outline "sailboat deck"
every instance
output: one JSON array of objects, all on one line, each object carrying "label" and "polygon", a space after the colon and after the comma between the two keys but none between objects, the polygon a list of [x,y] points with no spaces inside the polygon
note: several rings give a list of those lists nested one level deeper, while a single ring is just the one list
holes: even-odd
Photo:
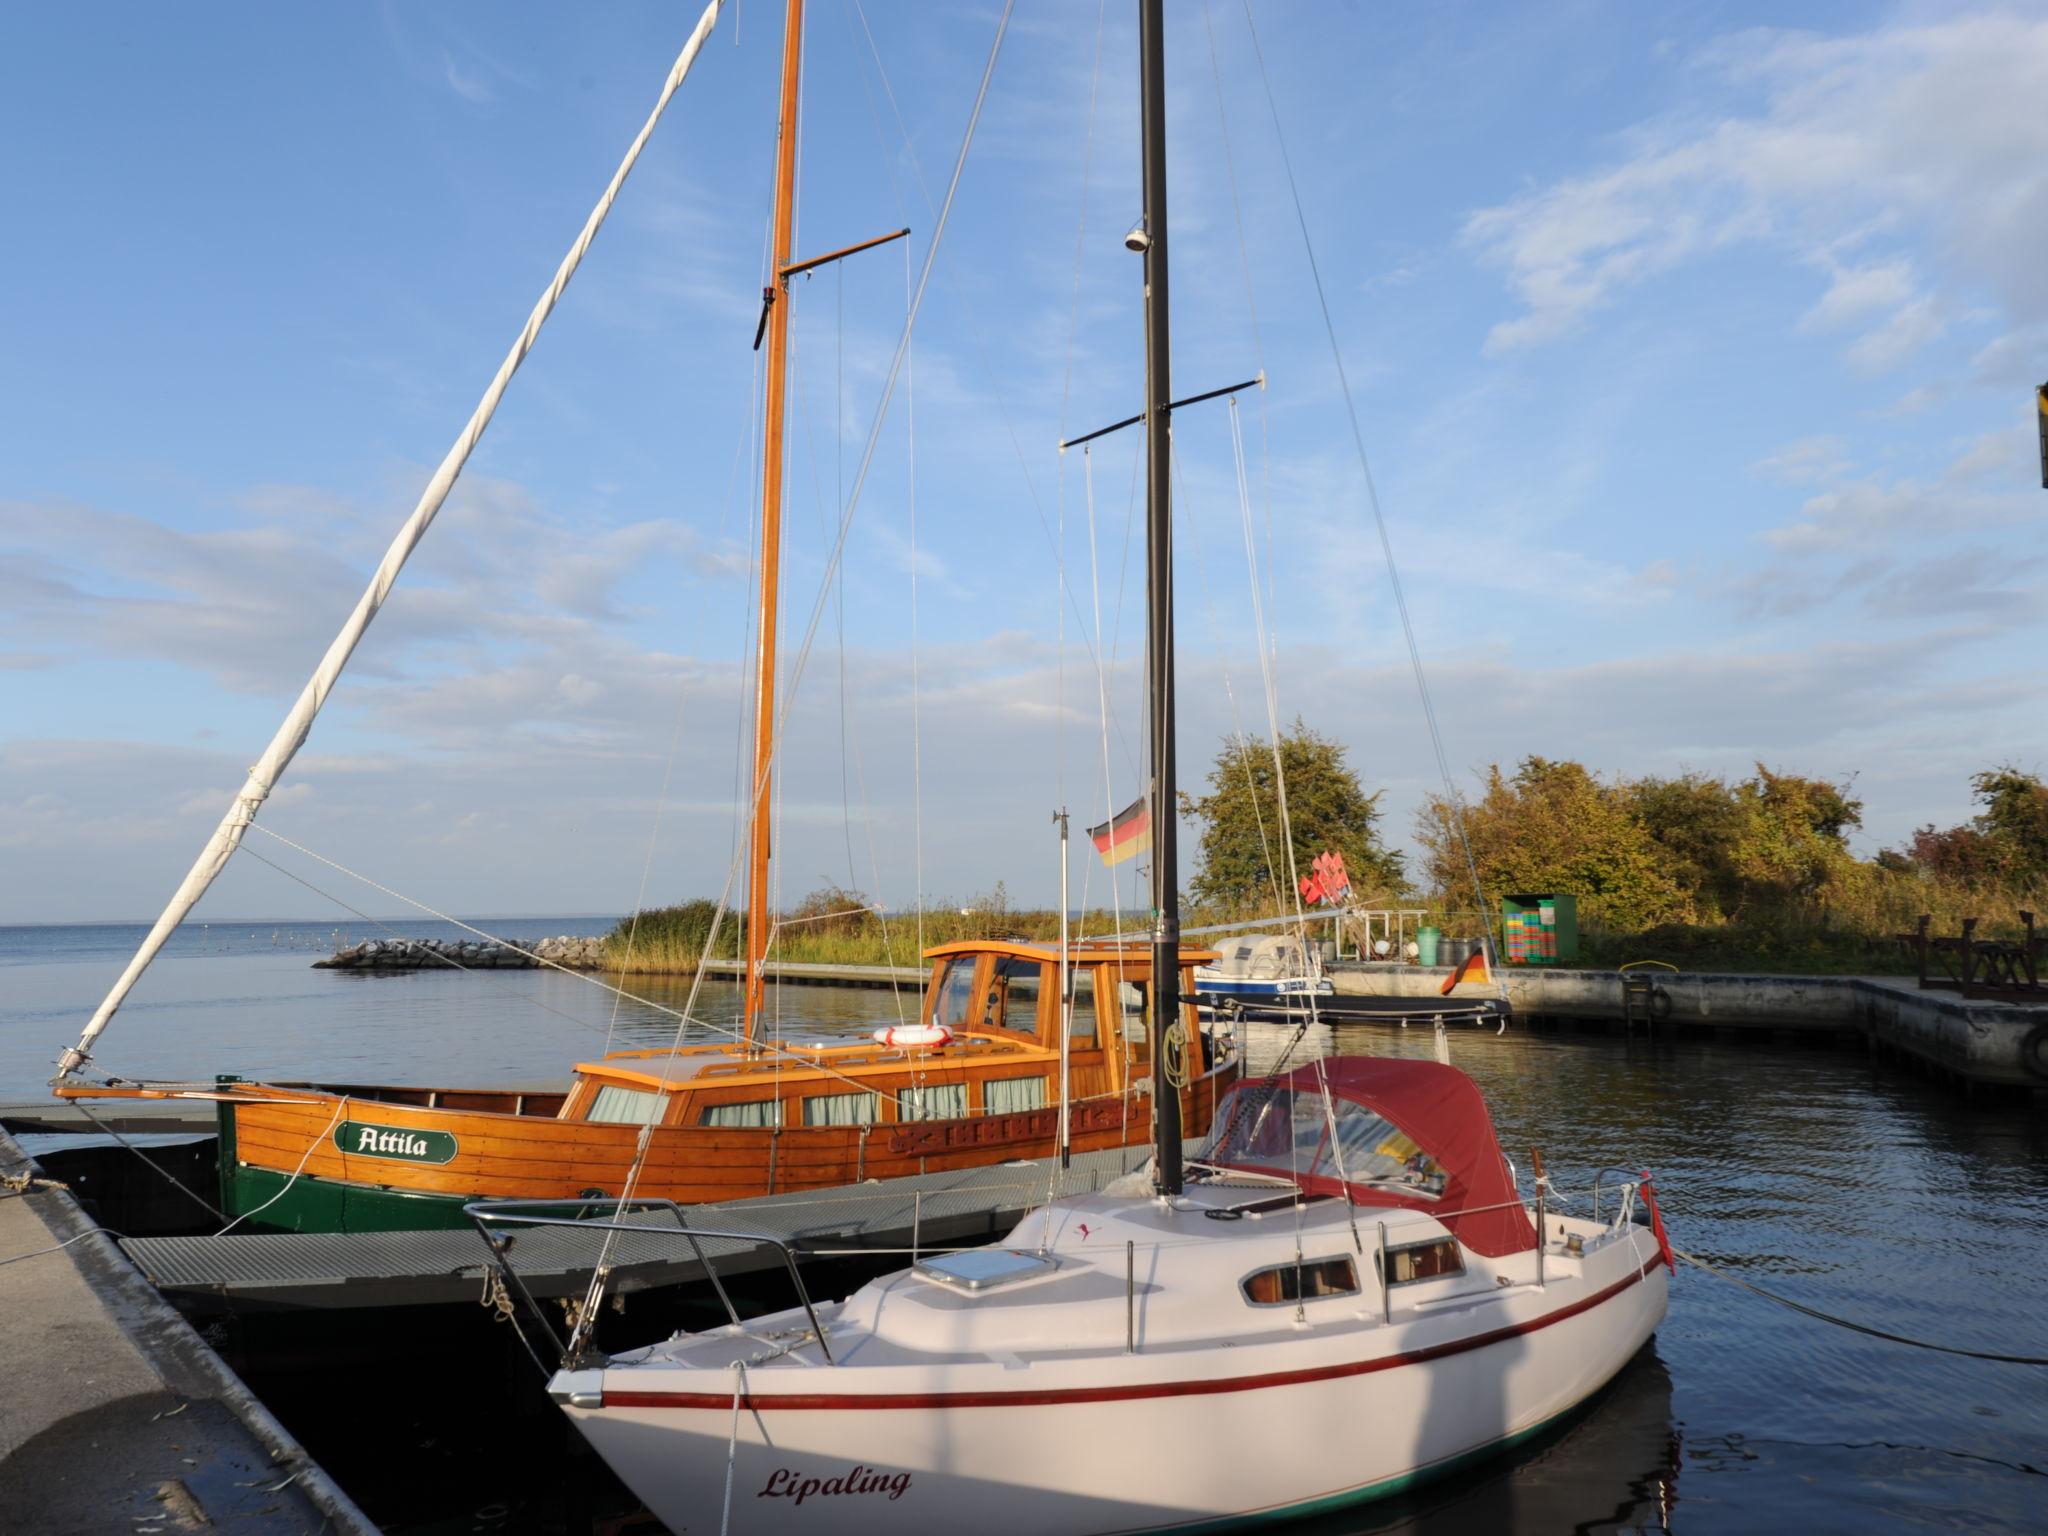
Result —
[{"label": "sailboat deck", "polygon": [[[242,1306],[308,1308],[473,1303],[481,1291],[486,1264],[482,1241],[470,1231],[429,1231],[352,1234],[296,1233],[126,1239],[120,1246],[156,1287],[195,1300],[211,1296]],[[1093,1191],[1144,1161],[1143,1148],[1077,1153],[1063,1174],[1048,1160],[1010,1163],[685,1208],[693,1226],[754,1231],[819,1250],[839,1247],[881,1250],[980,1242],[1008,1231],[1026,1210],[1054,1196]],[[587,1287],[596,1239],[557,1229],[529,1232],[520,1238],[519,1271],[536,1296],[580,1295]],[[616,1287],[627,1291],[703,1278],[702,1267],[665,1217],[647,1236],[625,1235],[613,1257]],[[722,1275],[780,1267],[782,1258],[771,1244],[706,1239],[703,1247]]]}]

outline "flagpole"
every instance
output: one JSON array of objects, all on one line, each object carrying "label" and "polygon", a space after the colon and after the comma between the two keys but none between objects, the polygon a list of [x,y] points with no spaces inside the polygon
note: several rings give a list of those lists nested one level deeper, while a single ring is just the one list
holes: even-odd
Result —
[{"label": "flagpole", "polygon": [[1060,848],[1058,989],[1060,1024],[1060,1095],[1058,1141],[1062,1170],[1070,1166],[1071,1146],[1070,1096],[1071,1092],[1070,1063],[1072,1004],[1069,969],[1069,814],[1064,807],[1053,815],[1058,824]]}]

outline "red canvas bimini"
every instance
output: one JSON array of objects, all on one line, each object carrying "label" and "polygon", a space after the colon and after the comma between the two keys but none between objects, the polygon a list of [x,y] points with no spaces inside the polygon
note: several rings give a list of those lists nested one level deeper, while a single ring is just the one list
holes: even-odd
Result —
[{"label": "red canvas bimini", "polygon": [[1466,1074],[1427,1060],[1338,1057],[1237,1086],[1218,1109],[1213,1137],[1199,1159],[1214,1166],[1291,1178],[1308,1194],[1348,1195],[1354,1205],[1397,1206],[1429,1212],[1474,1252],[1494,1258],[1534,1248],[1537,1234],[1520,1203],[1480,1091]]}]

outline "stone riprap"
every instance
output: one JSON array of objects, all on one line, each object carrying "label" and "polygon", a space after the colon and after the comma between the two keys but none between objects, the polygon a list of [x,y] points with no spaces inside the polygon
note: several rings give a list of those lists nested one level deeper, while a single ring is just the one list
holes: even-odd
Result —
[{"label": "stone riprap", "polygon": [[509,945],[476,940],[391,939],[370,940],[342,949],[327,959],[314,962],[314,967],[356,971],[397,971],[430,969],[475,969],[534,968],[545,963],[584,971],[602,968],[604,947],[602,938],[564,935],[533,941],[520,941]]}]

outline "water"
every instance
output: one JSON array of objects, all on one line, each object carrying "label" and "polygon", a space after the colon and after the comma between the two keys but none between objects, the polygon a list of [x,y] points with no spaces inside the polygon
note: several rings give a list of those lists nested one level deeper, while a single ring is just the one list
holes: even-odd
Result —
[{"label": "water", "polygon": [[[1676,1244],[1810,1305],[1901,1333],[1981,1349],[2048,1356],[2048,1315],[2038,1303],[2048,1247],[2048,1123],[2026,1105],[1977,1105],[1851,1050],[1695,1041],[1659,1044],[1511,1031],[1505,1036],[1457,1033],[1453,1059],[1485,1089],[1504,1147],[1526,1173],[1538,1147],[1561,1188],[1582,1191],[1603,1164],[1654,1170]],[[1376,1531],[2038,1531],[2048,1525],[2048,1370],[1942,1357],[1829,1328],[1681,1265],[1664,1327],[1603,1400],[1559,1435],[1445,1489],[1313,1525],[1320,1536]],[[450,1083],[555,1080],[605,1045],[663,1043],[688,983],[635,983],[649,1002],[620,1005],[590,984],[546,971],[365,977],[307,969],[330,926],[246,924],[181,937],[104,1040],[103,1062],[122,1074],[325,1076]],[[134,929],[0,929],[0,1100],[30,1099],[141,933]],[[792,1033],[847,1032],[896,1015],[889,992],[790,987],[777,999]],[[1305,1041],[1296,1052],[1429,1054],[1427,1033],[1348,1029]],[[516,937],[603,930],[604,922],[556,919],[483,925]],[[1246,1041],[1255,1066],[1271,1064],[1290,1031],[1260,1025]],[[737,1006],[730,986],[706,986],[699,1013],[728,1018]],[[485,1489],[475,1505],[525,1507]],[[460,1528],[525,1529],[516,1518]],[[1228,1445],[1228,1412],[1218,1412],[1218,1445]]]},{"label": "water", "polygon": [[[593,980],[548,969],[380,973],[315,971],[310,964],[343,943],[389,934],[363,925],[243,923],[182,928],[140,981],[98,1045],[99,1065],[124,1077],[191,1079],[232,1072],[246,1077],[452,1083],[565,1082],[571,1065],[607,1048],[663,1046],[673,1039],[692,986],[685,978],[634,978],[637,1000],[621,1000]],[[147,931],[141,924],[0,927],[0,1102],[39,1099],[61,1050],[70,1046]],[[770,1012],[809,1034],[853,1032],[915,1012],[916,993],[863,989],[788,988],[771,990]],[[479,919],[474,926],[515,941],[608,931],[611,918]],[[739,1014],[738,988],[708,979],[698,992],[687,1039],[716,1038],[716,1025]],[[451,924],[408,922],[403,933],[416,938],[470,938]]]}]

